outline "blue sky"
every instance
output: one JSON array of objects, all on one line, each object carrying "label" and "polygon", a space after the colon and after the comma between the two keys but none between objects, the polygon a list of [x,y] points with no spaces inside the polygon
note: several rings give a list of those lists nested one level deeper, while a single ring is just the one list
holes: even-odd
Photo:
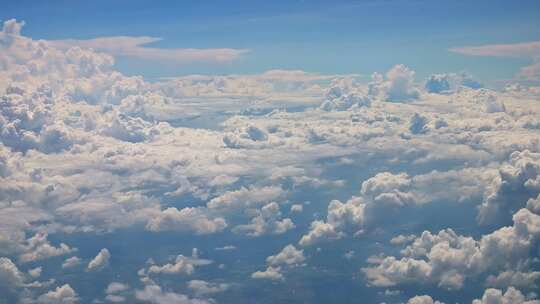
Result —
[{"label": "blue sky", "polygon": [[448,48],[473,45],[526,42],[540,40],[540,3],[535,1],[366,1],[161,1],[158,5],[145,1],[103,1],[81,2],[49,1],[45,2],[25,1],[3,1],[0,19],[15,18],[26,21],[25,34],[34,38],[51,39],[86,39],[110,36],[145,36],[160,37],[164,40],[147,45],[162,48],[232,48],[247,49],[251,51],[230,63],[158,64],[127,58],[117,58],[118,69],[128,74],[141,74],[149,78],[194,74],[224,74],[257,73],[271,69],[299,69],[311,72],[328,73],[356,73],[368,75],[375,71],[383,71],[398,63],[406,64],[417,71],[418,76],[424,77],[432,73],[466,71],[487,83],[509,78],[531,60],[526,58],[499,58],[466,56],[448,52]]}]

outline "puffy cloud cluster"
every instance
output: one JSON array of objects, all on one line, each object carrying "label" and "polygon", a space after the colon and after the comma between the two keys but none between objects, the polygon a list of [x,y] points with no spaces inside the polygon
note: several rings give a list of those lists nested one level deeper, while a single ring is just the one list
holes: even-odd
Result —
[{"label": "puffy cloud cluster", "polygon": [[482,84],[472,79],[471,76],[464,73],[454,74],[456,73],[447,73],[445,74],[433,74],[426,80],[425,84],[425,88],[428,93],[447,94],[451,93],[454,91],[458,90],[462,87],[477,89],[483,87]]},{"label": "puffy cloud cluster", "polygon": [[490,288],[485,291],[481,299],[477,299],[472,302],[472,304],[490,304],[494,303],[509,304],[536,304],[540,303],[540,300],[526,298],[520,291],[510,286],[504,293],[502,290]]},{"label": "puffy cloud cluster", "polygon": [[299,244],[303,246],[309,246],[320,242],[339,239],[350,233],[354,235],[361,235],[365,229],[376,227],[380,220],[399,209],[448,200],[454,200],[458,203],[469,201],[473,198],[479,198],[483,195],[483,191],[491,176],[485,172],[472,169],[464,169],[466,170],[441,172],[435,171],[410,177],[407,173],[399,173],[381,172],[363,182],[360,188],[360,197],[353,197],[345,203],[336,200],[329,202],[326,221],[316,220],[311,223],[310,230],[300,239]]},{"label": "puffy cloud cluster", "polygon": [[[481,299],[476,299],[472,301],[472,304],[536,304],[540,303],[540,300],[532,299],[523,295],[519,290],[513,287],[509,287],[506,291],[490,288],[485,290],[483,295]],[[426,295],[416,296],[408,300],[407,304],[443,304],[445,303],[435,300],[430,296]]]},{"label": "puffy cloud cluster", "polygon": [[540,194],[540,153],[535,153],[528,150],[513,152],[510,156],[508,162],[499,168],[499,176],[494,179],[483,203],[479,207],[478,219],[480,223],[489,223],[500,220],[503,216],[527,205],[532,211],[536,210],[534,200],[527,203],[529,198],[534,198]]},{"label": "puffy cloud cluster", "polygon": [[0,287],[14,288],[22,285],[25,280],[25,278],[18,268],[10,259],[5,257],[0,257]]},{"label": "puffy cloud cluster", "polygon": [[252,218],[249,224],[241,225],[237,226],[232,230],[239,233],[244,233],[250,236],[260,236],[266,234],[282,234],[296,227],[290,218],[280,219],[281,215],[281,211],[279,210],[279,206],[275,201],[264,206],[258,211],[256,216]]},{"label": "puffy cloud cluster", "polygon": [[283,267],[290,267],[303,266],[306,259],[304,255],[303,250],[298,250],[294,245],[290,244],[283,248],[280,252],[275,255],[269,256],[266,260],[267,264],[267,268],[263,271],[256,271],[250,276],[254,279],[285,280],[283,273],[284,269]]},{"label": "puffy cloud cluster", "polygon": [[418,99],[420,95],[420,91],[416,88],[414,83],[415,73],[407,67],[401,64],[395,66],[388,71],[385,76],[376,73],[372,77],[372,81],[369,87],[369,93],[390,102],[406,102]]},{"label": "puffy cloud cluster", "polygon": [[26,241],[28,243],[25,247],[24,252],[19,256],[19,260],[24,263],[24,262],[28,262],[35,261],[57,256],[65,255],[73,252],[77,249],[70,248],[67,244],[61,243],[59,247],[55,247],[48,242],[47,238],[47,234],[38,233]]},{"label": "puffy cloud cluster", "polygon": [[[265,236],[263,241],[289,237],[293,228],[303,233],[298,245],[309,246],[366,232],[385,233],[385,219],[392,215],[397,227],[420,227],[421,231],[399,231],[420,237],[405,236],[393,239],[390,244],[406,246],[401,257],[380,257],[364,270],[371,285],[434,284],[446,289],[458,289],[469,280],[490,287],[532,289],[538,279],[538,272],[530,269],[538,236],[539,185],[538,177],[540,109],[537,89],[514,87],[502,92],[481,89],[467,76],[459,74],[433,75],[425,85],[426,94],[415,82],[413,70],[399,64],[383,75],[375,74],[371,82],[364,85],[349,75],[319,75],[296,71],[273,70],[259,75],[188,76],[152,83],[114,71],[112,56],[72,45],[100,43],[104,41],[36,41],[21,35],[22,22],[6,21],[0,36],[0,255],[0,282],[28,293],[46,303],[71,303],[86,295],[78,295],[68,284],[43,294],[47,282],[27,283],[15,263],[30,263],[52,257],[72,254],[76,249],[67,244],[47,240],[56,233],[114,233],[118,229],[145,229],[156,234],[167,231],[205,238],[207,234],[237,232],[234,238]],[[168,280],[164,274],[193,274],[196,268],[213,262],[194,254],[190,257],[179,255],[171,263],[147,265],[139,272],[144,288],[132,292],[119,285],[110,285],[106,293],[109,302],[134,300],[152,303],[210,303],[203,296],[229,290],[229,284],[214,280],[209,273],[187,283],[190,297],[158,286],[153,280]],[[416,207],[419,215],[428,203],[448,203],[469,213],[479,201],[478,218],[481,223],[495,222],[513,212],[513,226],[495,227],[493,232],[476,239],[445,229],[438,233],[422,232],[423,224],[401,215]],[[255,279],[284,280],[287,271],[306,262],[305,252],[290,244],[266,260],[265,269],[250,274]],[[302,194],[312,197],[339,197],[327,204],[325,217],[319,218],[321,204],[289,205]],[[101,275],[93,272],[110,264],[110,251],[103,249],[87,264],[85,276]],[[83,263],[73,255],[60,265],[64,271]],[[427,297],[418,297],[412,303],[431,303]],[[282,214],[289,207],[296,223]],[[41,278],[49,273],[46,265]]]},{"label": "puffy cloud cluster", "polygon": [[537,277],[536,273],[508,273],[517,270],[527,272],[531,261],[529,255],[530,250],[536,246],[540,237],[540,216],[522,208],[513,216],[514,226],[503,227],[489,234],[485,235],[479,240],[456,234],[452,229],[447,229],[435,234],[426,231],[401,251],[402,257],[398,258],[391,256],[374,260],[375,266],[362,268],[370,284],[377,286],[393,286],[406,283],[436,284],[441,287],[449,289],[461,289],[467,279],[476,280],[483,274],[496,273],[497,277],[488,277],[488,284],[501,283],[515,284],[525,286],[533,286]]},{"label": "puffy cloud cluster", "polygon": [[54,290],[48,292],[42,295],[37,299],[37,303],[46,304],[72,304],[77,303],[79,299],[77,294],[73,288],[69,284],[65,284],[65,285],[58,287]]},{"label": "puffy cloud cluster", "polygon": [[188,207],[178,210],[177,208],[171,207],[157,214],[157,216],[150,219],[147,224],[147,229],[151,231],[176,231],[193,232],[197,234],[202,234],[215,233],[221,231],[227,227],[227,224],[224,218],[218,217],[213,218],[209,216],[204,208],[192,208]]},{"label": "puffy cloud cluster", "polygon": [[323,102],[319,108],[326,111],[341,111],[348,110],[353,108],[370,107],[373,98],[353,84],[344,80],[342,80],[333,84],[327,91]]}]

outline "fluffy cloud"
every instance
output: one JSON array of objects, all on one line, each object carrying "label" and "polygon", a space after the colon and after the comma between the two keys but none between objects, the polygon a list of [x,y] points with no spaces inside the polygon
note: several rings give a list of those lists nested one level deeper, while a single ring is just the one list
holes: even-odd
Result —
[{"label": "fluffy cloud", "polygon": [[105,290],[106,295],[105,299],[110,302],[115,303],[125,302],[126,298],[122,293],[124,293],[129,290],[129,285],[117,282],[113,282],[109,284]]},{"label": "fluffy cloud", "polygon": [[70,304],[77,303],[79,299],[77,294],[69,284],[65,284],[65,285],[58,287],[54,290],[46,293],[40,296],[37,300],[38,303],[49,304]]},{"label": "fluffy cloud", "polygon": [[77,249],[70,248],[67,244],[61,243],[59,247],[55,247],[48,242],[47,238],[47,234],[38,233],[31,238],[27,240],[27,244],[23,253],[19,257],[20,262],[28,262],[35,261],[57,256],[65,255],[73,252]]},{"label": "fluffy cloud", "polygon": [[213,263],[213,261],[206,259],[202,259],[198,257],[198,249],[193,249],[192,257],[187,257],[182,255],[178,255],[173,263],[168,263],[164,265],[160,266],[156,265],[151,265],[148,269],[147,274],[181,274],[190,275],[194,273],[196,267],[208,265]]},{"label": "fluffy cloud", "polygon": [[260,236],[266,234],[282,234],[296,227],[290,218],[280,219],[281,215],[281,211],[279,210],[279,206],[275,201],[262,207],[256,216],[252,218],[251,222],[249,224],[236,226],[233,231],[240,233],[244,233],[250,236]]},{"label": "fluffy cloud", "polygon": [[195,295],[200,296],[217,293],[223,292],[229,289],[230,285],[225,283],[214,283],[208,282],[201,280],[192,280],[187,283],[187,287],[193,291]]},{"label": "fluffy cloud", "polygon": [[108,266],[111,255],[107,248],[102,248],[99,252],[88,264],[87,266],[87,270],[92,271],[97,271],[102,269]]},{"label": "fluffy cloud", "polygon": [[281,272],[281,268],[280,267],[276,267],[268,266],[266,270],[262,271],[258,271],[254,272],[251,276],[251,278],[256,279],[278,280],[284,280],[284,276]]},{"label": "fluffy cloud", "polygon": [[146,285],[143,290],[135,290],[135,296],[137,300],[147,303],[160,304],[208,304],[212,302],[202,299],[192,299],[185,295],[173,292],[169,292],[163,291],[161,287],[157,285]]},{"label": "fluffy cloud", "polygon": [[328,212],[326,222],[318,221],[312,222],[309,232],[300,239],[299,244],[303,246],[309,246],[319,242],[335,239],[338,239],[344,236],[345,231],[361,232],[361,228],[365,220],[365,212],[366,204],[359,198],[353,198],[345,203],[343,203],[337,200],[331,201],[328,207]]},{"label": "fluffy cloud", "polygon": [[497,303],[506,304],[536,304],[540,303],[540,300],[536,300],[534,299],[530,300],[525,297],[520,291],[510,286],[503,294],[503,290],[495,289],[487,289],[484,293],[481,299],[477,299],[472,302],[472,304],[493,304]]},{"label": "fluffy cloud", "polygon": [[73,267],[81,263],[81,259],[78,257],[74,256],[74,257],[67,258],[62,264],[62,268],[64,269]]},{"label": "fluffy cloud", "polygon": [[306,259],[303,253],[303,250],[296,249],[294,245],[290,244],[282,248],[282,251],[275,255],[269,256],[266,260],[268,264],[273,266],[280,265],[287,265],[292,266],[302,264]]},{"label": "fluffy cloud", "polygon": [[363,268],[369,283],[376,286],[394,286],[399,284],[410,283],[430,284],[435,283],[439,286],[449,289],[460,289],[468,278],[477,280],[479,275],[487,273],[497,273],[502,270],[498,277],[487,279],[493,283],[512,283],[512,279],[521,281],[536,277],[533,273],[520,275],[507,273],[508,270],[519,269],[526,270],[530,262],[529,257],[529,252],[537,243],[540,233],[540,216],[532,213],[526,209],[521,209],[513,216],[514,226],[504,227],[484,236],[477,241],[472,238],[458,235],[451,229],[444,230],[435,235],[426,231],[410,245],[401,251],[403,258],[399,259],[392,256],[374,260],[376,266]]},{"label": "fluffy cloud", "polygon": [[379,74],[374,74],[372,83],[370,83],[369,91],[371,95],[378,96],[384,100],[392,102],[405,102],[415,100],[419,98],[420,94],[419,90],[414,85],[415,72],[405,66],[400,64],[395,66],[388,71],[384,77]]},{"label": "fluffy cloud", "polygon": [[184,208],[180,210],[173,207],[164,210],[155,217],[151,218],[147,223],[146,228],[151,231],[182,231],[193,232],[199,234],[215,233],[221,231],[227,227],[225,219],[221,217],[211,218],[207,213],[205,208]]},{"label": "fluffy cloud", "polygon": [[430,76],[426,81],[424,86],[427,92],[431,93],[446,94],[452,93],[454,91],[458,90],[462,87],[466,87],[476,89],[481,88],[482,84],[474,80],[470,76],[465,73],[461,73],[457,74],[453,73],[446,74],[435,74]]},{"label": "fluffy cloud", "polygon": [[422,296],[416,296],[412,298],[407,301],[407,304],[444,304],[444,303],[437,301],[433,300],[430,296],[424,295]]},{"label": "fluffy cloud", "polygon": [[[513,152],[509,158],[508,163],[503,165],[499,170],[499,176],[494,179],[483,203],[479,208],[478,219],[480,223],[489,223],[500,220],[502,216],[514,211],[525,206],[528,198],[533,198],[540,193],[540,154],[526,150]],[[534,200],[529,205],[534,211]]]},{"label": "fluffy cloud", "polygon": [[23,275],[18,268],[10,259],[5,257],[0,257],[0,287],[5,287],[12,288],[17,287],[22,285],[25,279]]}]

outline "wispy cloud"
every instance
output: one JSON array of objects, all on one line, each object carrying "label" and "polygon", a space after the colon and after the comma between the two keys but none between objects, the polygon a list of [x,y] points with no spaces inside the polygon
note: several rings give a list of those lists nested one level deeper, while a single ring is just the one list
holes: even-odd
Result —
[{"label": "wispy cloud", "polygon": [[207,48],[203,49],[195,48],[164,48],[146,47],[145,45],[156,42],[161,41],[163,38],[144,36],[137,37],[125,36],[113,36],[111,37],[103,37],[85,40],[77,40],[73,39],[61,40],[52,40],[48,42],[56,47],[64,49],[76,46],[92,49],[110,54],[114,56],[138,58],[139,59],[164,62],[182,64],[194,62],[202,62],[225,63],[233,61],[249,51],[245,49],[221,48]]},{"label": "wispy cloud", "polygon": [[505,57],[528,58],[532,59],[532,64],[522,67],[517,75],[517,77],[529,80],[536,80],[540,79],[540,41],[529,42],[510,44],[493,44],[477,46],[468,46],[452,48],[448,50],[455,53],[466,55],[477,56]]},{"label": "wispy cloud", "polygon": [[470,46],[451,48],[449,51],[465,55],[483,56],[506,57],[536,57],[540,55],[540,41],[534,41],[532,42],[519,43],[511,44],[495,44],[476,46]]}]

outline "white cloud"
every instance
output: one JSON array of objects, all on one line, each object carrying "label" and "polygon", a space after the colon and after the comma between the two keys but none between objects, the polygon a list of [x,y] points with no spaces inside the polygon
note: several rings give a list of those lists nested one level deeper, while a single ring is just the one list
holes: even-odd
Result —
[{"label": "white cloud", "polygon": [[19,260],[24,263],[29,262],[45,259],[52,257],[65,255],[73,252],[77,250],[70,247],[62,242],[59,247],[55,247],[49,243],[47,239],[48,235],[40,233],[36,233],[34,236],[27,240],[27,244],[25,247],[24,252],[19,256]]},{"label": "white cloud", "polygon": [[[536,153],[526,150],[522,151],[516,151],[511,154],[507,163],[502,165],[499,169],[499,176],[494,178],[483,202],[479,207],[478,221],[483,224],[497,222],[503,217],[509,213],[526,206],[528,198],[533,198],[540,193],[540,153]],[[517,197],[518,193],[521,196],[526,196],[525,200]],[[530,207],[533,207],[534,201],[532,201]],[[534,211],[535,207],[530,209]]]},{"label": "white cloud", "polygon": [[[540,216],[532,213],[526,209],[522,209],[513,215],[514,225],[501,228],[489,234],[485,235],[477,242],[474,238],[457,235],[452,229],[446,229],[434,235],[426,231],[411,244],[401,251],[403,257],[399,259],[392,256],[375,261],[376,266],[362,268],[370,284],[377,286],[393,286],[406,283],[435,284],[446,289],[461,289],[467,279],[476,280],[482,274],[503,272],[501,280],[493,279],[494,281],[512,283],[505,271],[518,269],[526,270],[530,262],[529,252],[535,245],[540,237]],[[523,281],[523,277],[516,276],[515,279]]]},{"label": "white cloud", "polygon": [[251,276],[251,278],[256,279],[280,280],[284,280],[284,277],[281,272],[281,268],[280,267],[276,267],[268,266],[266,270],[262,271],[258,271],[254,272]]},{"label": "white cloud", "polygon": [[37,300],[38,303],[47,304],[70,304],[77,303],[79,299],[77,293],[73,290],[69,284],[65,284],[65,285],[58,287],[53,291],[50,291],[40,296]]},{"label": "white cloud", "polygon": [[102,269],[108,266],[111,255],[108,249],[104,248],[99,251],[99,253],[88,263],[87,268],[87,270],[92,271],[97,271]]},{"label": "white cloud", "polygon": [[507,270],[496,275],[490,275],[486,280],[486,285],[492,287],[496,287],[503,288],[508,286],[512,286],[520,288],[528,288],[532,289],[536,286],[536,282],[540,277],[540,271],[523,272],[511,270]]},{"label": "white cloud", "polygon": [[510,286],[504,293],[502,290],[496,289],[486,289],[481,299],[477,299],[472,302],[472,304],[498,304],[496,303],[505,304],[539,304],[540,300],[533,299],[529,300],[518,290]]},{"label": "white cloud", "polygon": [[81,259],[79,257],[73,256],[74,257],[67,258],[62,264],[62,268],[65,269],[73,267],[81,263]]},{"label": "white cloud", "polygon": [[151,265],[148,269],[148,274],[181,274],[190,275],[194,273],[196,267],[202,266],[209,265],[213,263],[213,261],[206,259],[202,259],[198,257],[198,250],[194,247],[192,257],[187,257],[183,255],[178,255],[173,263],[168,263],[164,265],[160,266],[156,265]]},{"label": "white cloud", "polygon": [[119,57],[128,57],[145,60],[181,64],[199,62],[226,63],[237,59],[250,51],[243,49],[222,48],[208,49],[186,48],[159,48],[144,46],[149,44],[161,41],[161,38],[143,36],[139,37],[121,36],[113,36],[111,37],[102,37],[85,40],[68,39],[64,40],[49,40],[48,43],[57,48],[62,49],[68,49],[73,47],[90,48],[100,52],[104,52]]},{"label": "white cloud", "polygon": [[540,42],[533,41],[535,42],[530,42],[510,44],[493,44],[489,45],[473,46],[459,47],[450,49],[450,51],[457,53],[468,55],[481,56],[490,56],[513,57],[533,57],[540,54]]},{"label": "white cloud", "polygon": [[187,287],[193,291],[195,295],[200,296],[211,294],[213,294],[223,292],[229,289],[230,285],[225,283],[216,283],[208,282],[201,280],[192,280],[187,283]]},{"label": "white cloud", "polygon": [[425,295],[421,296],[416,296],[412,298],[410,298],[407,302],[407,304],[444,304],[444,303],[437,301],[433,300],[431,296]]},{"label": "white cloud", "polygon": [[37,278],[41,275],[43,268],[41,267],[38,267],[28,270],[28,274],[33,278]]},{"label": "white cloud", "polygon": [[202,299],[192,299],[185,295],[179,293],[163,291],[161,287],[157,285],[146,285],[143,290],[135,290],[135,296],[137,300],[147,303],[160,304],[208,304],[212,302]]},{"label": "white cloud", "polygon": [[281,219],[281,211],[279,210],[279,206],[275,201],[264,206],[258,211],[256,216],[252,218],[249,224],[235,226],[233,231],[239,233],[244,233],[250,236],[259,236],[267,234],[282,234],[295,227],[295,226],[291,219],[287,218]]},{"label": "white cloud", "polygon": [[180,210],[176,208],[172,207],[164,210],[154,217],[150,218],[146,226],[147,229],[151,231],[176,231],[193,232],[197,234],[205,234],[220,232],[228,226],[224,218],[220,217],[213,218],[207,214],[207,209],[201,208],[193,208],[187,207]]},{"label": "white cloud", "polygon": [[301,265],[306,259],[303,253],[303,250],[298,250],[294,245],[290,244],[283,248],[280,252],[275,255],[269,256],[266,260],[268,264],[272,266],[285,265],[293,266],[297,265]]},{"label": "white cloud", "polygon": [[414,82],[415,72],[403,65],[399,64],[391,68],[385,75],[385,77],[379,74],[374,74],[372,77],[372,81],[369,87],[369,94],[383,99],[384,100],[392,102],[407,102],[415,100],[419,98],[420,94],[419,90],[415,87]]},{"label": "white cloud", "polygon": [[2,286],[6,287],[11,288],[17,287],[22,285],[25,279],[23,274],[13,262],[8,258],[4,257],[0,257],[0,287]]},{"label": "white cloud", "polygon": [[118,282],[111,282],[107,287],[105,291],[106,294],[113,294],[125,291],[129,289],[129,285]]}]

